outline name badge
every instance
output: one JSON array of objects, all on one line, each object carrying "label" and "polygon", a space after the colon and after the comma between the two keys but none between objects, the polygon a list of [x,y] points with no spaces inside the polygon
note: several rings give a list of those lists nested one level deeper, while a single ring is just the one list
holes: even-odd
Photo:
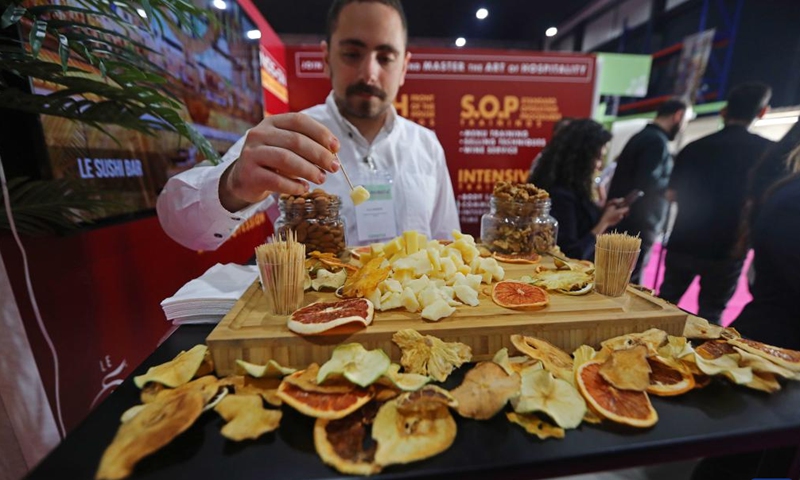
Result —
[{"label": "name badge", "polygon": [[370,194],[370,199],[355,208],[358,238],[360,244],[379,242],[397,237],[397,228],[395,210],[392,195],[392,183],[368,184],[363,186]]}]

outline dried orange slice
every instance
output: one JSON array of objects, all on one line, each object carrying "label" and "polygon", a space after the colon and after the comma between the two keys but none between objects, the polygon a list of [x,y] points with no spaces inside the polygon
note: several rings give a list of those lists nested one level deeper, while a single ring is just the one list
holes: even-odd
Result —
[{"label": "dried orange slice", "polygon": [[360,408],[372,399],[374,393],[370,390],[353,388],[351,392],[339,393],[331,393],[309,392],[283,381],[278,389],[277,396],[294,409],[308,416],[327,419],[340,419]]},{"label": "dried orange slice", "polygon": [[340,260],[335,254],[331,253],[323,253],[315,250],[308,254],[309,257],[317,260],[327,266],[332,267],[336,267],[345,269],[354,272],[358,269],[356,266],[346,263]]},{"label": "dried orange slice", "polygon": [[495,303],[502,307],[516,309],[541,307],[549,304],[549,296],[545,289],[522,282],[516,281],[502,281],[495,284],[492,290],[492,298]]},{"label": "dried orange slice", "polygon": [[534,252],[532,252],[525,254],[506,254],[498,252],[494,252],[492,255],[495,259],[501,262],[507,263],[520,264],[533,264],[537,263],[541,260],[541,256]]},{"label": "dried orange slice", "polygon": [[580,392],[594,411],[603,417],[618,423],[640,428],[652,427],[658,420],[658,416],[650,401],[646,392],[640,392],[618,389],[606,381],[600,374],[601,361],[589,361],[581,366],[577,372],[577,385]]},{"label": "dried orange slice", "polygon": [[676,396],[687,392],[695,388],[696,383],[694,375],[687,369],[682,370],[669,365],[668,362],[656,356],[647,359],[651,369],[650,378],[650,383],[646,391],[650,394],[661,396]]}]

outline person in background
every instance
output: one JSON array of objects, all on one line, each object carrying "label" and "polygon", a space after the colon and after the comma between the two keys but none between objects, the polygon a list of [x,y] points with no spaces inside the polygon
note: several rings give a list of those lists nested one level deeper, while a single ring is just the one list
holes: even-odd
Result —
[{"label": "person in background", "polygon": [[794,126],[787,132],[781,140],[769,148],[749,173],[747,193],[748,197],[747,202],[748,220],[751,224],[755,221],[766,191],[776,182],[786,177],[790,172],[790,154],[800,143],[800,122],[795,122]]},{"label": "person in background", "polygon": [[659,295],[666,300],[677,304],[696,275],[700,275],[699,316],[718,323],[728,301],[734,293],[744,261],[744,256],[734,254],[745,197],[748,172],[773,142],[747,131],[753,121],[766,113],[772,89],[761,83],[745,83],[733,88],[721,113],[724,123],[723,129],[686,146],[677,157],[666,197],[678,203],[678,211],[667,249],[664,280]]},{"label": "person in background", "polygon": [[245,219],[275,203],[276,194],[283,193],[297,195],[307,192],[312,184],[342,198],[341,214],[346,222],[346,237],[351,244],[361,243],[356,209],[349,199],[349,187],[339,170],[341,161],[354,182],[367,184],[365,178],[391,185],[394,221],[378,226],[390,237],[406,230],[416,230],[432,238],[447,238],[460,227],[455,200],[442,146],[433,132],[399,116],[392,105],[399,88],[403,85],[410,55],[407,49],[407,24],[400,0],[335,0],[328,14],[326,39],[321,45],[326,72],[331,79],[332,89],[325,102],[302,112],[270,116],[249,131],[224,155],[220,166],[193,168],[170,179],[158,198],[157,209],[160,222],[167,234],[186,247],[213,251],[228,238]]},{"label": "person in background", "polygon": [[628,208],[621,205],[622,199],[614,199],[607,202],[604,210],[593,203],[592,194],[594,173],[600,168],[605,149],[612,135],[595,121],[587,119],[574,120],[560,131],[543,151],[541,158],[531,180],[537,186],[549,192],[552,204],[551,214],[559,221],[559,230],[557,244],[566,256],[578,259],[593,259],[596,237],[618,223],[628,212]]},{"label": "person in background", "polygon": [[631,282],[641,285],[643,268],[648,262],[651,248],[662,229],[668,210],[668,202],[664,196],[672,169],[673,162],[668,143],[673,140],[685,128],[692,115],[692,109],[683,100],[671,99],[661,104],[656,112],[656,118],[628,141],[616,161],[617,166],[608,190],[609,198],[624,197],[635,190],[640,190],[645,194],[642,198],[630,206],[630,214],[617,225],[617,231],[626,231],[632,235],[638,234],[642,240],[641,251],[631,277]]},{"label": "person in background", "polygon": [[794,172],[780,180],[767,190],[752,229],[752,239],[754,254],[755,281],[751,289],[753,299],[745,307],[732,325],[743,335],[768,344],[800,351],[800,311],[796,303],[800,295],[800,215],[800,142],[789,156],[787,171]]},{"label": "person in background", "polygon": [[[800,143],[795,150],[790,153],[787,171],[792,172],[768,189],[764,196],[762,206],[753,226],[752,237],[754,256],[755,281],[751,289],[753,298],[731,325],[744,336],[771,345],[800,351],[800,312],[796,305],[796,299],[800,297],[800,284],[797,280],[800,269],[800,251],[797,247],[800,243]],[[698,463],[693,472],[692,480],[720,479],[733,480],[783,476],[796,457],[797,447],[790,447],[764,451],[707,458]],[[775,473],[767,471],[772,467]]]},{"label": "person in background", "polygon": [[[788,158],[793,149],[800,144],[800,122],[796,122],[792,128],[786,133],[780,141],[770,147],[752,168],[748,175],[747,190],[747,196],[741,222],[740,221],[739,237],[734,251],[737,256],[745,256],[750,248],[751,238],[751,232],[764,198],[765,193],[775,182],[786,177],[789,173],[789,163]],[[749,282],[752,288],[754,269],[751,264],[748,274]]]},{"label": "person in background", "polygon": [[[557,121],[553,125],[552,130],[551,143],[558,133],[574,119],[570,117],[563,117]],[[544,148],[534,159],[531,164],[529,172],[528,183],[532,183],[533,174],[538,165],[540,159],[544,150]]]}]

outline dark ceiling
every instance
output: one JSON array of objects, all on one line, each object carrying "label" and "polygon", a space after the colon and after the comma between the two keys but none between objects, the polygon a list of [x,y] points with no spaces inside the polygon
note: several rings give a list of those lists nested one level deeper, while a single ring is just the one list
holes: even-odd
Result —
[{"label": "dark ceiling", "polygon": [[[421,43],[436,43],[451,44],[459,36],[467,38],[467,46],[480,46],[502,48],[541,48],[545,29],[557,25],[575,14],[592,0],[407,0],[403,2],[409,24],[409,34],[412,39],[425,39]],[[308,36],[318,36],[323,34],[325,19],[331,0],[254,0],[255,4],[278,34],[291,40]],[[481,7],[489,9],[489,17],[479,21],[474,14]]]}]

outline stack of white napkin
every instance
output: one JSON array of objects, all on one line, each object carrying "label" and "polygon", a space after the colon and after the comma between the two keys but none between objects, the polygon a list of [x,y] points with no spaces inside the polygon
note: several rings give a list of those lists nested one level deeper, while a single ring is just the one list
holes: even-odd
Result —
[{"label": "stack of white napkin", "polygon": [[188,282],[171,297],[164,300],[161,304],[167,319],[177,324],[218,323],[257,278],[258,270],[256,265],[216,264],[199,277]]}]

